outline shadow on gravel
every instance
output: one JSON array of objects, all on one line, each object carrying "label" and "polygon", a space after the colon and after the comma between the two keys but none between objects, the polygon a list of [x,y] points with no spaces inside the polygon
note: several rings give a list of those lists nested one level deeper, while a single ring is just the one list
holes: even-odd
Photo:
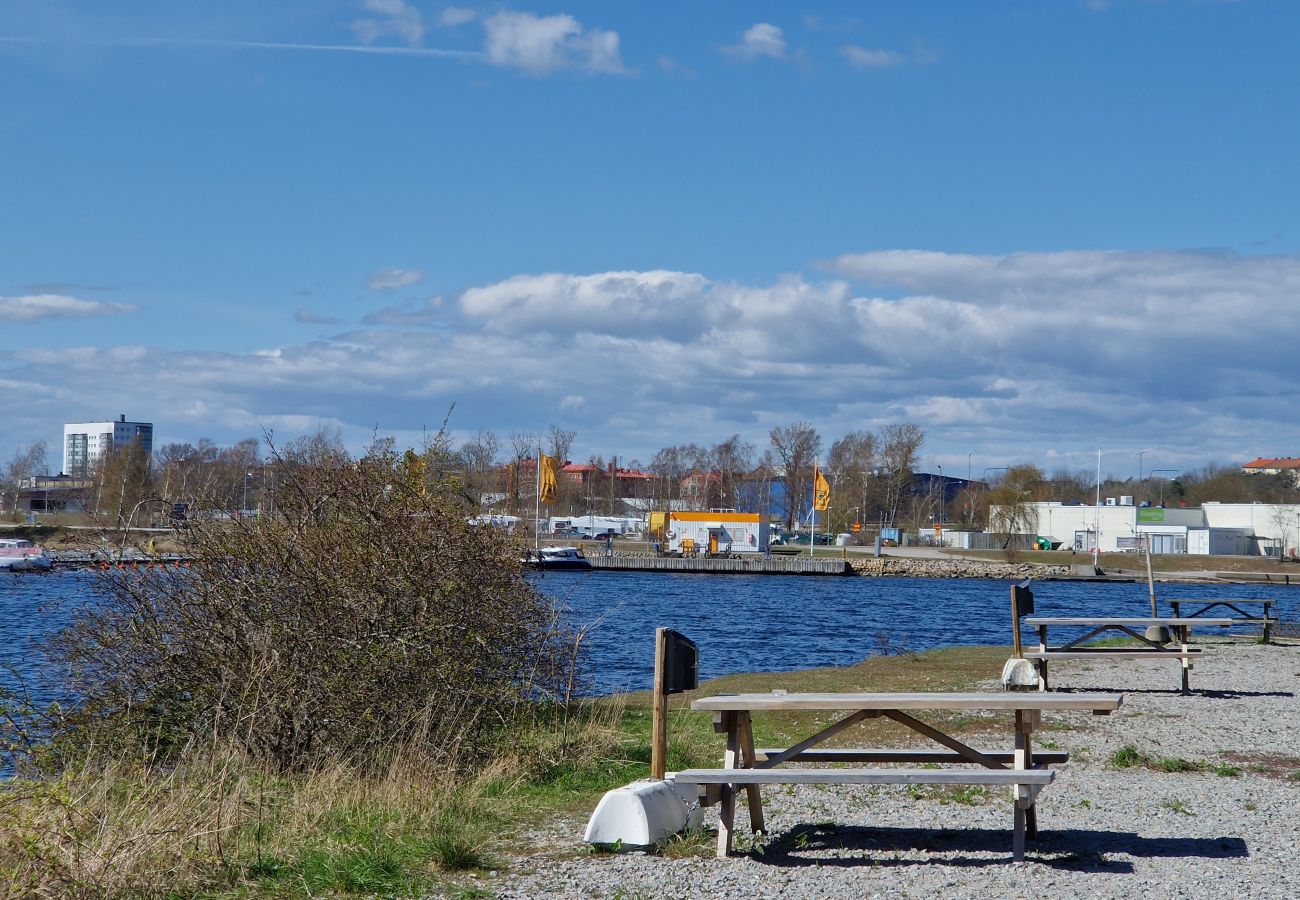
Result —
[{"label": "shadow on gravel", "polygon": [[[944,865],[966,867],[1005,865],[1009,860],[1011,836],[1008,829],[929,829],[841,826],[823,823],[799,825],[784,833],[764,849],[750,854],[753,859],[770,865],[786,867],[818,866],[829,867]],[[1064,870],[1129,874],[1135,870],[1131,862],[1111,855],[1145,858],[1244,858],[1250,856],[1244,839],[1233,837],[1207,838],[1167,838],[1145,837],[1129,832],[1042,829],[1036,842],[1029,842],[1026,861]],[[911,850],[945,855],[918,859],[904,857]],[[847,856],[826,856],[827,852],[854,854]]]},{"label": "shadow on gravel", "polygon": [[[1144,689],[1125,687],[1112,686],[1090,686],[1052,687],[1054,693],[1095,693],[1120,692],[1127,694],[1182,696],[1181,689]],[[1291,698],[1296,696],[1293,692],[1281,691],[1212,690],[1200,690],[1193,688],[1191,696],[1213,699],[1230,699],[1273,697],[1282,697]]]}]

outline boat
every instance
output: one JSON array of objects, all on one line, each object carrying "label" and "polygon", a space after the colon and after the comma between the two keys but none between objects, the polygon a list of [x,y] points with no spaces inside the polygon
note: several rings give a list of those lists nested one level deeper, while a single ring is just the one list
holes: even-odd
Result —
[{"label": "boat", "polygon": [[41,546],[24,539],[0,538],[0,571],[47,571],[52,568],[52,560]]},{"label": "boat", "polygon": [[589,570],[593,567],[580,548],[572,546],[561,546],[559,547],[542,547],[536,551],[529,551],[523,562],[528,565],[545,570]]}]

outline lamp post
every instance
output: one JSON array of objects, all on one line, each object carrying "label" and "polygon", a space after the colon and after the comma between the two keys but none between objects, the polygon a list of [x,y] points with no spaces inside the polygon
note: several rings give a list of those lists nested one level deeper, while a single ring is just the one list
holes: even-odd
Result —
[{"label": "lamp post", "polygon": [[1138,481],[1141,482],[1143,478],[1143,457],[1149,448],[1138,451],[1139,466]]},{"label": "lamp post", "polygon": [[938,469],[939,479],[938,525],[943,525],[946,488],[946,482],[944,478],[942,464],[935,463]]},{"label": "lamp post", "polygon": [[[1174,475],[1178,474],[1181,470],[1171,469],[1152,469],[1148,475],[1153,476],[1163,472]],[[1163,507],[1163,488],[1166,481],[1171,480],[1167,478],[1160,480],[1159,506]]]},{"label": "lamp post", "polygon": [[968,451],[967,455],[968,459],[967,474],[967,478],[968,486],[971,479],[972,470],[971,466],[973,451]]},{"label": "lamp post", "polygon": [[243,494],[240,515],[241,519],[245,517],[247,509],[247,505],[248,483],[253,474],[252,472],[246,472],[243,483]]}]

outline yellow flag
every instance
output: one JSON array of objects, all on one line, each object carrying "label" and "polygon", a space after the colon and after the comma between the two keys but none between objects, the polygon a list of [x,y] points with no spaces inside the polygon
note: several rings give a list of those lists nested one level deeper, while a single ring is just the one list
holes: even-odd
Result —
[{"label": "yellow flag", "polygon": [[540,464],[539,469],[539,491],[540,503],[552,504],[557,499],[558,485],[557,477],[558,465],[558,460],[554,457],[539,453]]},{"label": "yellow flag", "polygon": [[814,470],[814,499],[813,506],[815,511],[827,511],[830,501],[830,487],[827,481],[815,463]]}]

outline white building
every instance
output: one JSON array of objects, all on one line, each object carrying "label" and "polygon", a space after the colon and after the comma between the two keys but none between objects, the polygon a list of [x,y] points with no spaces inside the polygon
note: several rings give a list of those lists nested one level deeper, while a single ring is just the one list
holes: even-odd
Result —
[{"label": "white building", "polygon": [[1103,553],[1137,549],[1144,538],[1148,540],[1153,554],[1269,555],[1290,557],[1300,555],[1300,504],[1208,503],[1199,508],[1139,507],[1121,502],[1111,505],[1097,506],[1051,502],[1032,503],[1037,524],[1036,535],[1060,544],[1061,548],[1090,552],[1095,544]]},{"label": "white building", "polygon": [[153,437],[153,423],[127,422],[124,413],[117,421],[64,424],[63,474],[76,477],[86,477],[94,471],[105,456],[117,448],[123,448],[134,440],[138,442],[147,459],[151,457]]}]

